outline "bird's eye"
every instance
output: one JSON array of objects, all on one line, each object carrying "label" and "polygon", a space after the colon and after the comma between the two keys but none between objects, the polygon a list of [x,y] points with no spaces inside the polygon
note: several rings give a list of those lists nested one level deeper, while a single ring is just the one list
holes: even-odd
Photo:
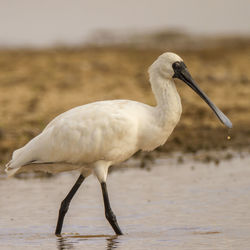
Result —
[{"label": "bird's eye", "polygon": [[174,70],[177,70],[181,68],[181,63],[179,62],[175,62],[175,64],[174,62],[172,66]]},{"label": "bird's eye", "polygon": [[179,71],[183,69],[184,68],[186,68],[186,64],[185,66],[184,62],[180,62],[178,61],[174,63],[173,62],[172,66],[174,70],[175,71]]}]

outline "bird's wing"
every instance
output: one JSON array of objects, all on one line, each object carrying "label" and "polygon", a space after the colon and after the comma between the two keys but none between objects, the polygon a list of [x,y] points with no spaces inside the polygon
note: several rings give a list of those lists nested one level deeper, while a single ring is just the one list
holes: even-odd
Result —
[{"label": "bird's wing", "polygon": [[15,169],[30,163],[40,162],[60,162],[78,164],[82,164],[91,163],[100,160],[117,161],[125,159],[138,150],[137,148],[137,128],[138,126],[136,117],[131,113],[135,112],[134,102],[126,101],[107,101],[93,103],[81,106],[68,111],[60,115],[50,122],[41,134],[34,138],[23,147],[15,151],[11,161],[5,166],[9,169]]}]

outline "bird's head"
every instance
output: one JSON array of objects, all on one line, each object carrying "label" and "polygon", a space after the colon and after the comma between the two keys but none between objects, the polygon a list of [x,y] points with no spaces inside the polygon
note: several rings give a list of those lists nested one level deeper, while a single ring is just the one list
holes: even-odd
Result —
[{"label": "bird's head", "polygon": [[171,78],[173,77],[175,73],[173,68],[173,64],[177,62],[182,62],[183,64],[183,61],[179,56],[175,54],[170,52],[166,52],[158,57],[158,58],[151,66],[149,70],[150,74],[155,74],[155,73],[163,77],[164,78]]},{"label": "bird's head", "polygon": [[208,97],[198,86],[193,79],[187,68],[187,67],[183,61],[179,56],[174,53],[168,52],[166,52],[158,57],[158,58],[151,66],[149,70],[150,75],[152,75],[156,74],[161,77],[167,79],[172,79],[177,78],[183,81],[197,93],[210,107],[222,123],[229,128],[232,128],[232,124],[231,122],[224,114],[220,109],[216,107]]}]

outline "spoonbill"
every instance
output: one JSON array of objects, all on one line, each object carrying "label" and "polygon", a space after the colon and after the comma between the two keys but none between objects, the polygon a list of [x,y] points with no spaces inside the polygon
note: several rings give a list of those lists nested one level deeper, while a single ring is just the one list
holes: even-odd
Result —
[{"label": "spoonbill", "polygon": [[55,234],[60,236],[64,218],[73,197],[87,176],[93,174],[97,177],[101,185],[103,197],[106,218],[117,235],[121,235],[122,233],[110,205],[106,183],[108,170],[111,165],[119,163],[129,158],[136,152],[140,150],[147,151],[151,151],[159,146],[164,144],[177,124],[180,118],[182,110],[181,101],[175,85],[175,78],[179,78],[194,90],[211,108],[222,123],[229,128],[233,127],[231,121],[216,107],[196,84],[183,61],[179,56],[171,52],[167,52],[159,56],[157,60],[150,66],[149,73],[151,86],[157,102],[157,106],[152,106],[134,101],[128,100],[119,100],[101,101],[79,106],[59,115],[49,123],[41,133],[30,141],[23,147],[14,151],[12,158],[6,166],[6,171],[9,176],[25,171],[38,170],[55,173],[65,171],[78,170],[81,174],[66,197],[62,202],[60,207]]}]

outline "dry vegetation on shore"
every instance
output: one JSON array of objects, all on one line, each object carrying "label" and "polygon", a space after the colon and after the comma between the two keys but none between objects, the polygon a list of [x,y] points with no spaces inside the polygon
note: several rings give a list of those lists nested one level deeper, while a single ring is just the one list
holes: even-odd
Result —
[{"label": "dry vegetation on shore", "polygon": [[[60,113],[78,105],[99,100],[112,99],[132,99],[154,105],[155,101],[148,82],[147,67],[165,50],[121,47],[89,47],[73,49],[22,50],[0,50],[0,163],[6,162],[13,150],[21,146],[40,132],[51,119]],[[222,126],[216,117],[202,100],[180,81],[176,83],[182,99],[183,113],[181,120],[166,145],[157,149],[162,152],[178,151],[195,152],[201,149],[212,150],[231,148],[239,150],[249,149],[250,139],[250,41],[238,44],[233,42],[233,46],[222,46],[191,51],[183,49],[174,51],[184,59],[194,78],[211,99],[225,112],[232,121],[234,126],[230,132],[231,140],[227,140],[228,130]]]}]

